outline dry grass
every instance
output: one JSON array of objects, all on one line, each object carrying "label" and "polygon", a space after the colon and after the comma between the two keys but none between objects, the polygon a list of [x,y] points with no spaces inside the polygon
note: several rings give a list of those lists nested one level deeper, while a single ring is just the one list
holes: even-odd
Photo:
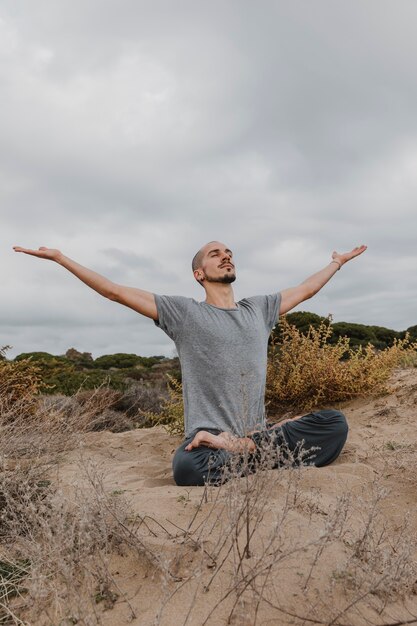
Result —
[{"label": "dry grass", "polygon": [[273,346],[268,364],[266,396],[272,408],[282,407],[308,410],[332,403],[348,400],[354,397],[387,393],[387,382],[392,370],[415,356],[417,344],[411,344],[408,339],[397,340],[393,346],[382,351],[376,351],[370,343],[365,348],[351,349],[348,337],[341,337],[334,346],[328,342],[332,332],[329,323],[323,322],[317,329],[311,326],[307,335],[303,335],[296,327],[289,324],[284,319],[282,323],[282,338],[279,344]]},{"label": "dry grass", "polygon": [[[321,502],[319,492],[310,498],[303,489],[303,452],[300,448],[296,459],[288,450],[281,450],[281,460],[286,459],[287,467],[279,471],[268,469],[275,464],[276,451],[265,447],[254,472],[242,476],[242,461],[226,470],[225,481],[220,487],[206,486],[199,504],[188,525],[177,536],[182,538],[183,551],[180,556],[189,567],[180,569],[178,560],[172,562],[182,579],[168,586],[158,616],[157,624],[170,623],[165,619],[176,596],[188,586],[187,605],[181,596],[182,616],[175,622],[180,626],[197,623],[201,625],[228,624],[251,625],[262,624],[267,614],[270,624],[316,624],[340,626],[351,626],[417,623],[417,615],[408,612],[409,620],[390,620],[392,603],[403,607],[416,590],[417,564],[415,560],[415,538],[406,518],[394,528],[388,524],[383,514],[383,506],[387,495],[377,479],[359,495],[342,493],[330,508]],[[271,506],[271,494],[278,496],[279,508]],[[209,593],[215,588],[215,596]]]},{"label": "dry grass", "polygon": [[66,619],[78,624],[99,624],[101,611],[97,604],[102,599],[108,608],[122,594],[110,573],[109,562],[112,555],[123,549],[125,542],[122,524],[127,516],[126,506],[120,498],[105,493],[100,475],[88,468],[86,472],[86,483],[71,493],[64,493],[50,481],[38,481],[38,469],[15,470],[10,476],[2,477],[1,491],[2,495],[2,551],[1,562],[14,572],[14,581],[3,581],[3,597],[15,597],[9,604],[9,621],[14,616],[12,623],[40,623],[46,618],[53,624]]},{"label": "dry grass", "polygon": [[[297,468],[286,450],[283,455],[289,466],[278,472],[269,468],[273,462],[271,451],[265,448],[255,472],[241,477],[242,463],[228,467],[222,487],[206,486],[196,510],[191,510],[187,526],[180,530],[177,525],[132,515],[120,494],[108,494],[103,486],[104,476],[88,462],[81,462],[83,481],[75,488],[62,492],[57,484],[39,483],[37,474],[18,472],[1,488],[9,494],[2,506],[3,533],[0,560],[0,605],[3,609],[3,623],[28,625],[70,623],[88,626],[101,623],[103,613],[123,601],[130,609],[130,618],[120,624],[138,617],[119,581],[112,575],[111,560],[115,555],[128,559],[133,571],[147,568],[160,582],[161,597],[157,598],[155,624],[168,624],[178,593],[182,609],[175,619],[175,626],[233,624],[257,626],[267,614],[271,623],[352,626],[414,623],[416,616],[396,621],[390,618],[392,603],[405,603],[412,593],[417,570],[413,554],[415,538],[405,520],[394,529],[388,525],[382,511],[386,494],[377,480],[359,495],[341,494],[330,508],[321,501],[319,492],[312,499],[304,491],[302,457]],[[271,493],[279,496],[280,507],[271,507]]]},{"label": "dry grass", "polygon": [[[88,626],[101,623],[102,612],[121,602],[128,604],[130,619],[135,617],[134,610],[111,572],[111,559],[125,555],[139,571],[152,571],[155,576],[171,579],[165,564],[143,540],[152,535],[145,520],[133,515],[121,493],[108,493],[104,487],[104,475],[81,456],[78,465],[77,485],[71,488],[61,486],[55,471],[63,454],[80,446],[84,433],[101,427],[112,406],[121,399],[120,395],[104,386],[92,392],[80,391],[72,397],[39,395],[37,372],[31,369],[31,363],[1,363],[0,379],[0,624],[78,624]],[[128,398],[133,412],[135,401],[144,395],[137,392]]]}]

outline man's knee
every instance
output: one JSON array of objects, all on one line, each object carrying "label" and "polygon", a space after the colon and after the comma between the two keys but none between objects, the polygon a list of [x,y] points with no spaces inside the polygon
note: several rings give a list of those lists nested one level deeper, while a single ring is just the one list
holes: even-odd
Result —
[{"label": "man's knee", "polygon": [[192,451],[188,452],[179,449],[176,454],[173,461],[173,475],[175,482],[178,486],[203,486],[205,482],[205,478],[202,472],[198,468],[195,462],[195,459]]},{"label": "man's knee", "polygon": [[200,447],[189,451],[185,451],[186,441],[177,450],[173,459],[173,474],[175,482],[179,486],[204,486],[207,482],[214,485],[221,484],[226,479],[225,470],[231,458],[231,454],[223,449],[211,449],[205,446]]},{"label": "man's knee", "polygon": [[340,438],[344,440],[345,441],[347,437],[349,428],[348,423],[346,417],[343,413],[339,411],[335,411],[336,415],[335,416],[335,427]]},{"label": "man's knee", "polygon": [[334,409],[325,409],[314,414],[321,417],[333,430],[335,435],[338,435],[342,438],[347,436],[349,428],[347,420],[345,415],[341,411]]}]

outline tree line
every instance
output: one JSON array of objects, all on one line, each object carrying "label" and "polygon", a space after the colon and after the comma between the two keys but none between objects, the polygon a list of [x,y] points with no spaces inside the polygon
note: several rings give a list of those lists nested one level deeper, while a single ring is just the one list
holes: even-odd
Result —
[{"label": "tree line", "polygon": [[[412,326],[403,331],[397,331],[385,327],[346,322],[333,322],[331,317],[326,318],[311,312],[301,311],[287,314],[286,319],[290,324],[294,326],[303,334],[307,334],[310,326],[317,328],[323,323],[328,323],[332,330],[332,333],[329,338],[329,344],[336,344],[340,337],[348,337],[350,341],[350,347],[355,348],[371,344],[378,350],[383,350],[392,346],[396,340],[404,339],[408,333],[411,342],[417,341],[417,325]],[[279,341],[280,335],[280,328],[279,324],[273,330],[272,337]]]},{"label": "tree line", "polygon": [[[119,353],[100,356],[94,359],[91,353],[79,351],[71,347],[64,355],[54,355],[47,352],[31,352],[21,353],[12,360],[16,362],[29,359],[38,369],[44,382],[42,393],[72,395],[80,389],[93,389],[103,384],[109,385],[113,389],[123,390],[136,381],[151,385],[169,374],[181,382],[181,373],[178,358],[169,359],[162,355],[146,357],[130,353]],[[327,342],[335,345],[340,337],[348,337],[352,349],[371,344],[379,351],[392,347],[396,340],[403,339],[408,334],[411,342],[417,342],[417,325],[410,327],[404,331],[397,331],[383,327],[344,322],[333,323],[332,319],[323,317],[311,312],[302,311],[290,313],[285,316],[286,320],[303,334],[307,334],[311,326],[316,329],[324,322],[331,327],[332,332]],[[271,341],[280,341],[281,327],[277,324],[271,334]],[[7,359],[7,350],[0,353],[0,359]]]}]

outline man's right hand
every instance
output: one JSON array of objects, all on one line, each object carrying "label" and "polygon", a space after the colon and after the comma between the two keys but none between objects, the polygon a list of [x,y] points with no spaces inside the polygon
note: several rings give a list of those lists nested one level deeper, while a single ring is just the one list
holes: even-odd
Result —
[{"label": "man's right hand", "polygon": [[15,252],[20,252],[41,258],[47,259],[49,260],[58,261],[62,254],[59,250],[55,249],[51,249],[43,246],[36,250],[28,249],[18,246],[14,246],[13,248]]}]

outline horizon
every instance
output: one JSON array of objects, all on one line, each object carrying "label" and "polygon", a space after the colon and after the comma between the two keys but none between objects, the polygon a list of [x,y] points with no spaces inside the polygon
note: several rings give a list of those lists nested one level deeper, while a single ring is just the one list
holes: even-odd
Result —
[{"label": "horizon", "polygon": [[[68,351],[73,349],[82,354],[84,353],[92,355],[93,361],[103,356],[111,356],[117,354],[132,354],[139,357],[151,357],[169,359],[179,358],[174,347],[173,354],[170,356],[166,354],[145,354],[133,352],[120,352],[106,353],[94,355],[94,353],[87,349],[82,349],[75,346],[70,346],[62,353],[55,353],[42,350],[25,350],[19,353],[14,354],[10,359],[8,355],[13,351],[12,347],[6,351],[5,355],[7,360],[12,360],[21,354],[44,353],[52,356],[65,357]],[[380,328],[393,331],[400,333],[406,332],[411,328],[417,326],[417,322],[404,329],[395,329],[385,326],[370,324],[366,324],[362,322],[347,322],[344,320],[335,321],[332,317],[332,324],[348,324],[354,326],[363,326],[373,328]],[[282,316],[280,316],[280,319],[294,313],[304,313],[309,314],[313,313],[312,311],[296,310]],[[325,319],[329,316],[320,316]]]}]

